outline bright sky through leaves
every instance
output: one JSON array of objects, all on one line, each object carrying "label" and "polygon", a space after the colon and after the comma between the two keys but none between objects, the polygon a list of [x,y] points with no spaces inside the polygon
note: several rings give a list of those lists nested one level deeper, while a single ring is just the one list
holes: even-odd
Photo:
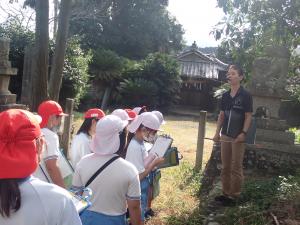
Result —
[{"label": "bright sky through leaves", "polygon": [[214,0],[169,0],[168,10],[176,17],[180,24],[182,24],[185,31],[184,38],[190,46],[195,40],[199,47],[206,47],[216,46],[220,43],[216,41],[213,36],[209,34],[213,29],[214,25],[215,25],[221,20],[224,15],[222,10],[216,7],[218,1]]}]

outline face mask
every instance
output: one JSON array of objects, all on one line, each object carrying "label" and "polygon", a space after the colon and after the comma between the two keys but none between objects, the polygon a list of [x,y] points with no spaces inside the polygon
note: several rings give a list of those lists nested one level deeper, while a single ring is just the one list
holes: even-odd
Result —
[{"label": "face mask", "polygon": [[58,126],[54,126],[51,128],[49,129],[55,133],[59,133],[60,129],[60,125],[56,125]]},{"label": "face mask", "polygon": [[148,139],[147,142],[154,143],[157,137],[157,135],[155,134],[150,134],[147,139]]},{"label": "face mask", "polygon": [[143,136],[144,141],[151,143],[155,143],[153,142],[155,141],[157,136],[155,136],[157,135],[149,132],[151,131],[149,131],[146,129],[145,129],[142,134]]}]

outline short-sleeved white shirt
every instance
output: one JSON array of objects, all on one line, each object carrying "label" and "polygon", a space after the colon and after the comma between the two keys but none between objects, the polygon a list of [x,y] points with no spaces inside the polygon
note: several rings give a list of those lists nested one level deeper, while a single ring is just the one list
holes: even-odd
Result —
[{"label": "short-sleeved white shirt", "polygon": [[53,184],[49,184],[31,176],[29,179],[23,182],[19,185],[21,196],[21,207],[17,212],[13,212],[9,218],[4,218],[0,215],[0,224],[3,225],[70,225],[81,225],[81,222],[79,216],[73,203],[70,194],[65,190]]},{"label": "short-sleeved white shirt", "polygon": [[76,135],[75,136],[72,141],[71,146],[70,156],[71,162],[74,168],[75,168],[77,164],[83,156],[92,153],[91,150],[90,146],[91,144],[91,137],[85,133],[82,132]]},{"label": "short-sleeved white shirt", "polygon": [[[88,187],[92,190],[93,194],[91,200],[92,205],[89,208],[89,210],[113,216],[122,215],[126,213],[126,200],[139,200],[141,193],[138,173],[135,167],[130,163],[121,158],[119,158],[106,167],[94,180]],[[100,156],[92,152],[91,154],[84,156],[77,165],[73,177],[72,185],[75,187],[83,187],[96,171],[110,159],[115,155]]]},{"label": "short-sleeved white shirt", "polygon": [[139,174],[144,172],[145,171],[144,162],[145,159],[148,155],[148,153],[145,147],[144,142],[140,142],[134,138],[130,141],[130,142],[128,146],[126,155],[125,159],[130,162],[135,166],[138,171]]},{"label": "short-sleeved white shirt", "polygon": [[59,155],[59,140],[58,135],[54,132],[47,128],[42,128],[41,130],[45,138],[46,144],[46,145],[42,152],[42,158],[45,162],[46,161],[50,159],[58,159]]}]

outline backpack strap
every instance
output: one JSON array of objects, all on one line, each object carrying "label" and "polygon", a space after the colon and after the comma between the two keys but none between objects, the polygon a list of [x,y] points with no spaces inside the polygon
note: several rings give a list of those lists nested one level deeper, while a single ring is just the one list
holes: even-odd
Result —
[{"label": "backpack strap", "polygon": [[102,171],[114,161],[119,158],[121,157],[119,156],[115,156],[113,157],[109,160],[94,173],[92,177],[88,180],[85,186],[86,187],[92,183],[92,182]]}]

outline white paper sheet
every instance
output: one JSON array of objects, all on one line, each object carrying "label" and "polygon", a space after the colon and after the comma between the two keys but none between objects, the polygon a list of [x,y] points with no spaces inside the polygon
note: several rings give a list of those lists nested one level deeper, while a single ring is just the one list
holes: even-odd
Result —
[{"label": "white paper sheet", "polygon": [[150,153],[156,154],[159,157],[163,157],[165,153],[169,148],[171,145],[173,140],[171,138],[162,136],[159,136],[156,140],[153,146],[150,151]]}]

